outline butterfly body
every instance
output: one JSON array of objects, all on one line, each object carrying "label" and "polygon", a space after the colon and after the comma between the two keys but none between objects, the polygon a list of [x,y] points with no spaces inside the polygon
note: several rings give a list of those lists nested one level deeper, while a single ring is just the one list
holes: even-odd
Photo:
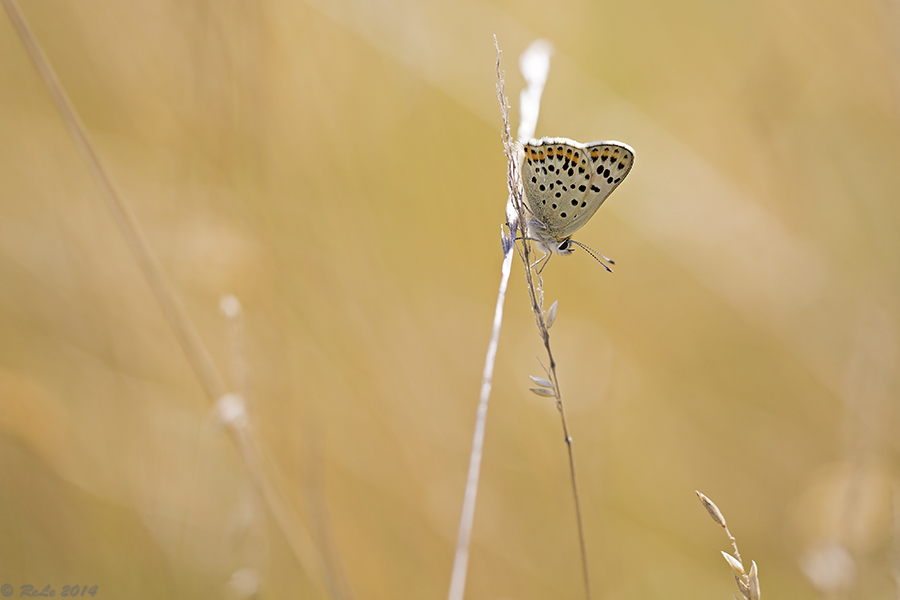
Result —
[{"label": "butterfly body", "polygon": [[543,138],[530,140],[521,145],[520,164],[525,193],[524,200],[528,211],[527,234],[544,253],[569,254],[573,251],[571,236],[591,218],[603,202],[630,172],[634,159],[634,150],[626,144],[615,141],[603,141],[584,144],[565,138]]}]

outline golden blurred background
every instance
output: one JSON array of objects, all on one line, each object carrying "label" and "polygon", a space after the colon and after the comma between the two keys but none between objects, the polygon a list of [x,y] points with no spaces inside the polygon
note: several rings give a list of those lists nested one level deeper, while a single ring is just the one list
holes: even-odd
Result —
[{"label": "golden blurred background", "polygon": [[[730,548],[693,493],[699,488],[721,507],[746,559],[758,562],[763,593],[772,598],[897,598],[900,563],[898,327],[900,316],[900,5],[893,1],[601,2],[350,0],[183,1],[21,0],[21,8],[88,130],[94,147],[229,385],[245,395],[262,468],[314,544],[346,599],[446,598],[481,377],[498,285],[506,189],[492,35],[498,36],[516,128],[520,53],[538,37],[555,46],[536,135],[622,140],[637,150],[634,172],[576,238],[617,260],[610,276],[583,252],[552,260],[543,275],[547,302],[560,301],[553,339],[579,473],[590,569],[596,599],[729,598],[735,583],[719,552]],[[247,468],[215,413],[6,12],[0,16],[0,585],[96,586],[99,598],[323,598],[328,595],[293,550],[302,534],[279,527],[256,492]],[[491,402],[466,595],[468,599],[583,598],[577,536],[563,435],[553,402],[527,392],[541,350],[518,259],[514,265]],[[240,318],[226,318],[219,301],[231,293],[243,306]]]}]

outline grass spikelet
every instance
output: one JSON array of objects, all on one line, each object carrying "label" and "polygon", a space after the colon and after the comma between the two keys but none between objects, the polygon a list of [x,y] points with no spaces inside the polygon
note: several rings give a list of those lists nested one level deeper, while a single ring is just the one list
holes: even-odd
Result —
[{"label": "grass spikelet", "polygon": [[722,551],[723,556],[731,568],[738,587],[744,600],[760,600],[760,590],[757,565],[755,561],[751,561],[751,567],[748,574],[743,564],[735,539],[730,532],[723,514],[717,506],[706,496],[698,491],[694,490],[704,507],[716,523],[724,529],[734,549],[734,555]]}]

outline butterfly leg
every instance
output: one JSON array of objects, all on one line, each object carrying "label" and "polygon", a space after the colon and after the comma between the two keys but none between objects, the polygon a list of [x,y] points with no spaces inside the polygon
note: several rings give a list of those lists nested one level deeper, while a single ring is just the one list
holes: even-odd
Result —
[{"label": "butterfly leg", "polygon": [[[544,260],[548,253],[546,251],[542,251],[542,256],[537,260],[533,263],[528,266],[533,269],[533,268],[542,261]],[[524,238],[522,239],[526,239],[528,238]]]},{"label": "butterfly leg", "polygon": [[552,258],[552,252],[547,252],[542,258],[538,260],[535,264],[537,264],[542,261],[544,261],[540,268],[536,272],[539,277],[543,270],[549,262],[550,258]]}]

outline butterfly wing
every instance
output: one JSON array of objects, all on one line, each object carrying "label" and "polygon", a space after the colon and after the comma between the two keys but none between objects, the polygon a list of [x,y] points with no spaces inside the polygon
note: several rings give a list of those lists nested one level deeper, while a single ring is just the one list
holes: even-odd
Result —
[{"label": "butterfly wing", "polygon": [[[613,192],[629,173],[633,165],[634,159],[634,150],[626,144],[616,141],[602,141],[585,144],[585,148],[589,155],[591,163],[591,177],[587,192],[584,223],[592,216],[609,195]],[[566,236],[570,235],[582,225],[564,231]]]},{"label": "butterfly wing", "polygon": [[521,169],[524,184],[526,204],[534,217],[546,231],[548,237],[559,242],[569,237],[590,219],[603,202],[630,172],[634,159],[634,151],[630,146],[616,141],[605,141],[583,144],[564,138],[544,138],[540,140],[531,140],[523,145],[524,155]]},{"label": "butterfly wing", "polygon": [[534,218],[544,231],[539,234],[560,242],[584,224],[590,216],[587,212],[590,206],[587,197],[592,177],[589,151],[580,143],[564,138],[544,138],[540,140],[531,140],[523,145],[524,154],[521,171],[523,180],[526,204]]}]

